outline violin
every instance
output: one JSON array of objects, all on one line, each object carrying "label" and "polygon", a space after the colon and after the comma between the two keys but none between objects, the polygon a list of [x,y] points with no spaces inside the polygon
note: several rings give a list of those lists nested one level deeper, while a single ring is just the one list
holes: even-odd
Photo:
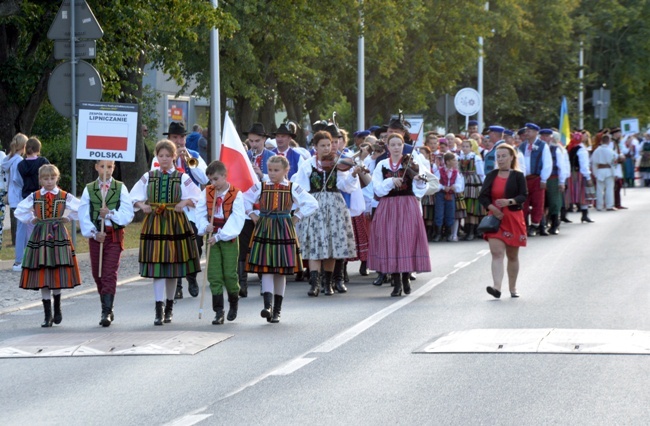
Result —
[{"label": "violin", "polygon": [[356,166],[356,164],[353,159],[349,158],[339,157],[335,152],[329,152],[331,153],[324,154],[322,158],[319,160],[321,168],[325,171],[329,173],[335,168],[339,171],[348,171],[352,168]]},{"label": "violin", "polygon": [[414,161],[411,154],[403,154],[401,163],[405,170],[405,175],[412,179],[419,177],[421,181],[428,182],[429,180],[428,176],[424,173],[420,174],[420,167],[418,163]]},{"label": "violin", "polygon": [[404,154],[402,157],[401,163],[405,170],[405,175],[411,178],[414,178],[419,175],[419,164],[413,160],[411,154]]}]

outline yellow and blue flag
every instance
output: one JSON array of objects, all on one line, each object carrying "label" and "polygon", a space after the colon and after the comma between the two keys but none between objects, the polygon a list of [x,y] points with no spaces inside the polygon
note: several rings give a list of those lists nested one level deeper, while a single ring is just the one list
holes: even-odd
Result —
[{"label": "yellow and blue flag", "polygon": [[560,126],[559,124],[560,140],[562,145],[565,146],[570,142],[571,135],[570,128],[568,112],[568,107],[566,97],[562,96],[562,101],[560,115]]}]

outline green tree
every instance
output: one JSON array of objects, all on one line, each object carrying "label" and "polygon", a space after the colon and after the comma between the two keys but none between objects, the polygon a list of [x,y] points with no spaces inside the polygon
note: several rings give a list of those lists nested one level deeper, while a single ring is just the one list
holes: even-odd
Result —
[{"label": "green tree", "polygon": [[[222,36],[227,37],[236,29],[236,23],[221,9],[214,9],[210,2],[199,0],[151,0],[144,2],[137,0],[97,0],[88,2],[104,31],[104,37],[98,41],[97,54],[94,64],[102,77],[103,87],[103,102],[139,103],[143,96],[142,79],[144,66],[150,62],[181,83],[200,70],[190,68],[191,62],[185,62],[184,50],[202,49],[204,56],[208,53],[207,36],[211,27],[220,28]],[[46,95],[48,77],[55,64],[52,54],[53,43],[45,36],[61,3],[52,1],[24,0],[0,17],[0,103],[6,107],[0,110],[0,136],[5,144],[18,131],[30,133],[37,113]],[[118,175],[131,186],[148,167],[144,150],[144,144],[138,140],[135,166],[121,167]]]}]

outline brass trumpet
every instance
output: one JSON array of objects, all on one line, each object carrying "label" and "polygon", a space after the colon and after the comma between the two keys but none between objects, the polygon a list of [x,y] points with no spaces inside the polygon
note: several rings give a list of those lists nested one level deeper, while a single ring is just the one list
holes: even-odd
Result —
[{"label": "brass trumpet", "polygon": [[188,167],[192,168],[196,168],[199,164],[199,160],[195,158],[190,155],[188,151],[185,150],[180,153],[181,157]]}]

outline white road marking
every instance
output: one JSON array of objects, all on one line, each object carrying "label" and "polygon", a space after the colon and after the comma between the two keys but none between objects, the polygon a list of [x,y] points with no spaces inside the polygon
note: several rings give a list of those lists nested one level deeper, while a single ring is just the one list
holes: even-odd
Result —
[{"label": "white road marking", "polygon": [[205,406],[190,413],[165,424],[164,426],[190,426],[198,423],[214,415],[212,414],[200,414],[209,407]]},{"label": "white road marking", "polygon": [[453,270],[444,277],[436,277],[430,280],[420,288],[412,292],[409,296],[401,298],[390,305],[335,336],[329,339],[312,349],[292,359],[278,367],[268,372],[263,374],[220,398],[219,401],[229,398],[241,392],[250,387],[254,386],[270,376],[285,375],[290,374],[317,359],[312,357],[306,357],[310,354],[330,352],[353,339],[392,313],[416,300],[424,295],[440,284],[447,280],[447,278],[461,269],[477,261],[482,257],[489,253],[489,250],[483,250],[479,252],[477,257],[468,262],[463,262],[463,265]]},{"label": "white road marking", "polygon": [[269,375],[277,376],[284,375],[288,375],[296,371],[306,365],[317,359],[315,358],[296,358],[283,366],[276,369],[272,371]]}]

